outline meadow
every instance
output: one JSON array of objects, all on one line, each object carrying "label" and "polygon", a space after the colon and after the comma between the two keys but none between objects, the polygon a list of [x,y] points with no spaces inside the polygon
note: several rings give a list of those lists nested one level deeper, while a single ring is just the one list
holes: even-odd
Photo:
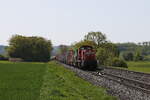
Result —
[{"label": "meadow", "polygon": [[4,62],[0,62],[0,100],[37,100],[38,97],[40,93],[40,91],[39,91],[42,85],[43,79],[43,75],[45,74],[46,64],[42,63],[18,63]]},{"label": "meadow", "polygon": [[140,61],[142,62],[127,62],[128,66],[128,70],[136,71],[141,72],[150,73],[150,62],[146,61],[144,62]]},{"label": "meadow", "polygon": [[55,62],[43,63],[20,63],[4,62],[0,61],[0,100],[116,100],[116,98],[108,95],[105,89],[100,87],[94,86],[88,82],[76,76],[75,73],[71,72],[70,70],[66,69],[61,65]]}]

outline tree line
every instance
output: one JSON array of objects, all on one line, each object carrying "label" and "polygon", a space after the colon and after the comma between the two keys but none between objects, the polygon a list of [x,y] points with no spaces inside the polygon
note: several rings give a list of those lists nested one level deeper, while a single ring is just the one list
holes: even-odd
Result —
[{"label": "tree line", "polygon": [[143,45],[134,43],[118,43],[117,45],[120,52],[120,57],[125,60],[128,61],[150,61],[150,46]]},{"label": "tree line", "polygon": [[[71,47],[79,48],[81,45],[91,45],[97,52],[96,51],[96,56],[98,61],[101,65],[112,66],[116,66],[127,67],[127,65],[125,61],[143,61],[149,60],[150,62],[150,46],[140,45],[142,44],[128,43],[118,43],[116,44],[109,41],[107,39],[106,35],[101,32],[89,32],[88,34],[84,36],[84,39],[78,42],[74,43],[70,46],[61,45],[59,51],[57,52],[63,52],[67,50]],[[46,39],[42,37],[33,36],[29,37],[18,35],[13,35],[9,41],[9,45],[7,48],[7,53],[8,57],[13,58],[21,58],[25,61],[49,61],[50,59],[52,49],[52,45],[51,41]],[[0,56],[0,59],[9,59],[3,56]]]},{"label": "tree line", "polygon": [[7,48],[8,56],[11,58],[20,58],[24,60],[25,61],[36,61],[45,62],[50,60],[50,57],[52,48],[52,44],[50,40],[46,40],[45,38],[41,37],[34,36],[30,37],[23,36],[19,35],[14,35],[9,41],[9,47]]},{"label": "tree line", "polygon": [[150,46],[150,41],[147,41],[143,42],[139,42],[138,45],[143,46]]}]

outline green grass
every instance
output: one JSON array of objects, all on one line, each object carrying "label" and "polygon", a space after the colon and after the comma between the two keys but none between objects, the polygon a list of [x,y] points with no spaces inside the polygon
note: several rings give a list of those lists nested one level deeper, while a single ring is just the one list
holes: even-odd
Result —
[{"label": "green grass", "polygon": [[150,62],[128,62],[128,70],[136,71],[141,72],[150,73]]},{"label": "green grass", "polygon": [[88,82],[76,76],[76,74],[70,71],[59,64],[55,62],[45,63],[21,63],[1,62],[0,60],[0,100],[116,100],[116,98],[111,96],[108,96],[104,88],[99,88],[101,87],[94,86]]},{"label": "green grass", "polygon": [[127,62],[128,66],[128,68],[114,67],[113,68],[123,69],[128,70],[135,71],[139,72],[150,73],[150,62],[146,61],[141,62],[143,61],[136,62],[131,61],[129,61],[131,62]]},{"label": "green grass", "polygon": [[88,82],[76,76],[75,73],[71,72],[67,69],[66,69],[59,64],[56,64],[56,62],[50,62],[47,68],[47,71],[44,77],[44,82],[42,87],[40,96],[40,100],[116,100],[115,98],[107,95],[105,91],[105,89],[98,87],[94,86]]},{"label": "green grass", "polygon": [[43,75],[45,74],[46,64],[38,63],[14,63],[1,61],[0,64],[0,100],[37,100],[38,96],[39,98],[40,90],[42,85],[43,79]]}]

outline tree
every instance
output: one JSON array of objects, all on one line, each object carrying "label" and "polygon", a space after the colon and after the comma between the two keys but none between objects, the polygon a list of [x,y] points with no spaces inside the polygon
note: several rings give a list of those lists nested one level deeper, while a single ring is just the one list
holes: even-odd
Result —
[{"label": "tree", "polygon": [[0,60],[8,60],[8,58],[3,55],[0,54]]},{"label": "tree", "polygon": [[134,57],[134,54],[133,53],[128,51],[129,52],[124,52],[123,55],[122,55],[124,60],[129,61],[133,61]]},{"label": "tree", "polygon": [[98,48],[96,54],[97,59],[100,65],[106,65],[106,62],[109,57],[109,56],[105,48]]},{"label": "tree", "polygon": [[115,45],[117,44],[111,43],[103,43],[102,45],[101,43],[101,48],[105,48],[107,52],[110,56],[111,57],[119,57],[119,51],[117,46]]},{"label": "tree", "polygon": [[101,65],[112,65],[112,61],[114,57],[118,58],[119,56],[119,52],[116,45],[112,43],[103,43],[105,44],[101,45],[102,46],[97,49],[97,51],[96,56],[98,60]]},{"label": "tree", "polygon": [[81,41],[74,44],[73,47],[78,48],[84,45],[88,45],[93,47],[94,49],[96,46],[95,42],[87,40],[83,40],[85,41]]},{"label": "tree", "polygon": [[100,47],[101,44],[106,43],[106,38],[105,34],[104,34],[101,32],[89,32],[86,36],[85,34],[84,40],[92,41],[98,46],[96,47]]},{"label": "tree", "polygon": [[49,61],[50,57],[50,53],[52,49],[52,45],[50,40],[47,40],[41,37],[27,37],[19,35],[16,35],[12,36],[12,37],[9,42],[8,53],[9,56],[13,58],[21,58],[25,60],[26,61]]},{"label": "tree", "polygon": [[141,55],[140,51],[136,50],[138,51],[135,52],[134,61],[142,61],[143,60],[143,56]]}]

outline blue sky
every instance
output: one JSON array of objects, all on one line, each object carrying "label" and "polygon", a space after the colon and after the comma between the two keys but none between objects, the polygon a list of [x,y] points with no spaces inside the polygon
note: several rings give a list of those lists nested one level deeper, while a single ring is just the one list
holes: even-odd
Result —
[{"label": "blue sky", "polygon": [[0,0],[0,44],[7,45],[9,39],[13,34],[17,34],[29,36],[41,36],[52,40],[53,45],[66,44],[70,44],[74,42],[82,39],[87,32],[92,31],[100,31],[106,34],[109,40],[113,42],[134,42],[149,41],[150,39],[150,0]]}]

